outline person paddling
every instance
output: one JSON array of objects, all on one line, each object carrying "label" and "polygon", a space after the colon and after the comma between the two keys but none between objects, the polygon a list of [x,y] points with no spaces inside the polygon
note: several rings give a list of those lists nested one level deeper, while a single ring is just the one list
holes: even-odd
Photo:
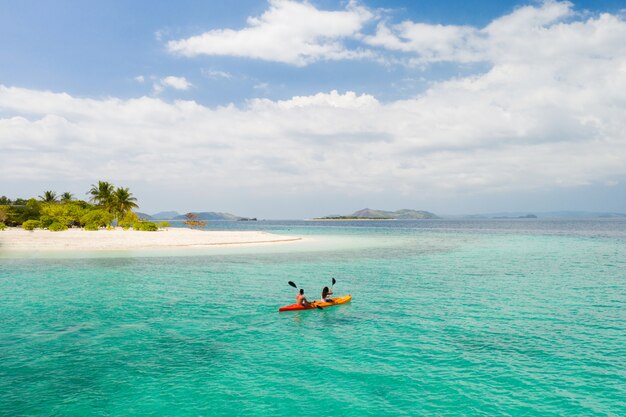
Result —
[{"label": "person paddling", "polygon": [[329,296],[333,294],[332,289],[327,288],[329,287],[324,287],[322,291],[321,300],[323,302],[333,302],[332,298]]},{"label": "person paddling", "polygon": [[300,289],[299,292],[296,297],[296,304],[298,304],[306,307],[307,306],[311,305],[311,304],[306,298],[304,295],[304,289]]}]

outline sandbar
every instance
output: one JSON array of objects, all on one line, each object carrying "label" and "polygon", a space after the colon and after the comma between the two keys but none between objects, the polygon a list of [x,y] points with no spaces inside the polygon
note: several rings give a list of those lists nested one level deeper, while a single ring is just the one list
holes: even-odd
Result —
[{"label": "sandbar", "polygon": [[0,233],[0,252],[51,251],[110,251],[188,248],[221,247],[229,245],[258,245],[291,243],[301,241],[300,237],[278,235],[261,231],[209,231],[178,228],[148,232],[144,231],[124,230],[117,228],[110,230],[87,231],[82,229],[69,229],[65,231],[55,232],[39,229],[31,231],[27,231],[20,228],[8,228]]}]

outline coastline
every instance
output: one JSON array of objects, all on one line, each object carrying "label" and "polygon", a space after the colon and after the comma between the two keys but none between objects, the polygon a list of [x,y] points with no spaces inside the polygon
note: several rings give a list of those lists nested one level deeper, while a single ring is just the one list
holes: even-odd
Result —
[{"label": "coastline", "polygon": [[31,231],[27,231],[20,228],[9,228],[0,232],[0,253],[9,252],[40,252],[52,251],[56,252],[75,251],[81,252],[168,249],[201,248],[245,245],[246,246],[284,244],[302,241],[301,237],[282,236],[260,231],[209,231],[178,228],[148,232],[144,231],[126,230],[119,228],[109,230],[87,231],[83,229],[71,229],[59,232],[54,232],[39,229]]}]

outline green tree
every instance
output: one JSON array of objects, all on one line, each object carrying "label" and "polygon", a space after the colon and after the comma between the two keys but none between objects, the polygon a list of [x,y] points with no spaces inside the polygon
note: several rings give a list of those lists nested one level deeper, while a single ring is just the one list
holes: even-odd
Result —
[{"label": "green tree", "polygon": [[35,199],[30,199],[29,201],[21,200],[19,205],[8,205],[0,206],[0,221],[1,221],[10,226],[19,226],[28,220],[38,220],[40,216],[40,211],[42,203]]},{"label": "green tree", "polygon": [[54,222],[63,224],[67,226],[82,226],[81,218],[90,211],[86,202],[73,201],[65,204],[43,204],[41,208],[41,215],[40,220],[42,227],[46,227]]},{"label": "green tree", "polygon": [[11,205],[12,203],[12,202],[8,197],[4,196],[0,196],[0,205]]},{"label": "green tree", "polygon": [[136,223],[140,221],[139,217],[133,212],[127,212],[127,213],[122,216],[123,217],[118,218],[118,226],[122,227],[124,230],[128,230],[131,227]]},{"label": "green tree", "polygon": [[[96,210],[91,210],[81,217],[80,222],[86,226],[95,226],[96,228],[109,226],[113,220],[113,215],[107,211],[102,209],[94,209]],[[88,230],[93,230],[92,228]]]},{"label": "green tree", "polygon": [[18,223],[21,224],[29,220],[38,220],[40,216],[41,212],[41,208],[42,204],[34,198],[32,198],[25,202],[24,206],[19,208],[18,215]]},{"label": "green tree", "polygon": [[45,203],[53,203],[57,202],[57,196],[55,192],[51,191],[45,191],[43,195],[44,196],[39,196],[40,201],[44,202]]},{"label": "green tree", "polygon": [[81,221],[82,216],[90,211],[94,209],[94,207],[86,202],[78,200],[77,202],[76,200],[63,205],[67,211],[67,215],[70,221],[68,226],[74,226],[81,227],[84,225]]},{"label": "green tree", "polygon": [[118,187],[113,193],[112,197],[112,201],[113,213],[119,221],[121,219],[128,213],[131,212],[133,208],[137,208],[138,206],[136,203],[137,200],[127,188]]},{"label": "green tree", "polygon": [[60,199],[61,203],[68,203],[72,201],[74,197],[72,193],[68,192],[64,192],[63,194],[62,192]]},{"label": "green tree", "polygon": [[0,206],[0,222],[1,222],[10,226],[17,226],[22,223],[17,221],[20,215],[17,208],[13,206],[6,205],[2,205],[4,206]]},{"label": "green tree", "polygon": [[112,201],[114,191],[114,187],[111,183],[104,181],[98,181],[98,185],[91,185],[91,189],[86,193],[91,196],[90,199],[91,202],[106,208],[110,208]]},{"label": "green tree", "polygon": [[56,220],[49,216],[44,214],[45,215],[41,215],[39,219],[39,227],[44,228],[48,228],[51,224],[55,222],[55,221]]}]

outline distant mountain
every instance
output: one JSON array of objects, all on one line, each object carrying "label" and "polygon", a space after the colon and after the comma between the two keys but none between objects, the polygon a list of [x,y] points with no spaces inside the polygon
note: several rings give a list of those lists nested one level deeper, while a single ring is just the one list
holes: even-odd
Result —
[{"label": "distant mountain", "polygon": [[[196,214],[200,220],[205,220],[220,221],[218,220],[236,221],[244,218],[243,217],[234,215],[229,213],[209,212],[193,212],[193,214]],[[185,215],[178,215],[171,220],[185,220]]]},{"label": "distant mountain", "polygon": [[581,219],[588,218],[586,219],[597,218],[626,218],[626,213],[604,212],[598,212],[576,211],[558,211],[554,212],[537,213],[540,218],[561,218],[568,219],[566,218],[577,219],[575,218]]},{"label": "distant mountain", "polygon": [[489,213],[468,215],[462,216],[462,218],[469,219],[508,219],[523,218],[558,219],[586,219],[609,218],[626,218],[626,213],[604,212],[570,211],[554,211],[552,212],[537,212],[530,216],[527,212],[507,212]]},{"label": "distant mountain", "polygon": [[624,213],[602,213],[597,216],[600,218],[626,218],[626,214]]},{"label": "distant mountain", "polygon": [[170,220],[175,218],[181,214],[175,211],[161,211],[163,212],[159,212],[152,215],[150,216],[154,219],[163,220]]},{"label": "distant mountain", "polygon": [[498,216],[492,218],[494,219],[537,219],[538,217],[537,215],[533,214],[527,214],[525,215],[520,215],[515,217],[505,216]]},{"label": "distant mountain", "polygon": [[404,220],[427,219],[438,219],[438,216],[428,211],[420,211],[408,209],[404,209],[395,211],[388,211],[365,208],[361,210],[357,211],[350,215],[344,216],[328,216],[323,219],[389,219]]},{"label": "distant mountain", "polygon": [[153,217],[145,213],[137,212],[134,213],[141,219],[146,220],[153,220]]},{"label": "distant mountain", "polygon": [[438,219],[439,217],[433,213],[427,211],[407,209],[403,209],[395,211],[388,211],[371,209],[365,208],[367,209],[359,210],[351,215],[358,218],[368,217],[366,218],[385,218],[405,220],[418,219]]}]

